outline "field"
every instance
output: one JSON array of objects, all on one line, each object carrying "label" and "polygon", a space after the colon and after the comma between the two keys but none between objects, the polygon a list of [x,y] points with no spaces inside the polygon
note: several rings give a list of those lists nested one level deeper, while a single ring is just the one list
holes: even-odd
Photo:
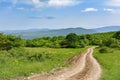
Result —
[{"label": "field", "polygon": [[48,48],[15,48],[13,49],[12,49],[8,51],[0,51],[0,80],[5,80],[10,78],[14,78],[20,76],[27,76],[31,74],[32,73],[37,73],[48,72],[54,68],[60,69],[58,68],[66,66],[70,65],[68,64],[64,64],[66,60],[67,60],[72,57],[85,50],[85,48],[81,48],[73,49],[71,48],[67,49],[63,48],[58,49]]},{"label": "field", "polygon": [[[65,60],[66,61],[70,58],[82,52],[88,48],[74,48],[76,49],[68,48],[57,48],[59,49],[51,48],[28,48],[24,47],[26,48],[14,48],[8,51],[0,51],[0,80],[4,80],[17,77],[20,76],[27,76],[31,74],[32,73],[37,73],[48,72],[55,68],[56,69],[60,69],[62,67],[68,66],[69,64],[70,63],[65,64]],[[98,49],[99,48],[95,49],[94,55],[100,64],[103,72],[102,75],[101,80],[120,80],[120,76],[119,78],[120,72],[120,50],[116,49],[110,49],[114,52],[110,53],[99,53]]]},{"label": "field", "polygon": [[103,73],[101,79],[102,80],[120,80],[120,50],[114,49],[113,48],[113,53],[100,53],[99,54],[98,49],[96,49],[94,56],[97,58],[102,68]]}]

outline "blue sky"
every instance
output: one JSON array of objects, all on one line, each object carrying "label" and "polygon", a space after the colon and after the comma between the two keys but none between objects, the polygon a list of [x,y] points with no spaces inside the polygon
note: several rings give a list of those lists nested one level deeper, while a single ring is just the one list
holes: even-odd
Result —
[{"label": "blue sky", "polygon": [[101,27],[106,26],[120,25],[120,0],[0,0],[0,30],[12,30],[19,29],[17,30],[24,29],[30,29],[35,28],[33,29],[40,28],[47,28],[54,29],[63,28],[74,27],[93,28]]}]

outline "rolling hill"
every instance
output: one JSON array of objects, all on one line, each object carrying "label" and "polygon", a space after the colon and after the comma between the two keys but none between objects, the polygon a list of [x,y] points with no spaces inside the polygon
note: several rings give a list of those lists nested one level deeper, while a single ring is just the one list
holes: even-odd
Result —
[{"label": "rolling hill", "polygon": [[64,36],[70,33],[83,34],[99,33],[103,32],[116,31],[120,30],[120,26],[108,26],[106,27],[99,28],[93,29],[85,29],[80,27],[76,28],[72,28],[60,29],[35,29],[21,30],[10,30],[0,31],[1,32],[5,33],[6,34],[11,34],[16,36],[20,36],[25,39],[31,39],[41,37],[45,37],[60,36]]},{"label": "rolling hill", "polygon": [[19,34],[22,38],[27,39],[31,39],[39,37],[47,37],[58,36],[62,36],[66,35],[70,33],[83,34],[88,34],[96,32],[95,31],[87,29],[79,28],[69,28],[65,29],[58,29],[54,30],[56,29],[52,30],[45,30],[33,31],[35,30],[27,32],[23,31],[25,32],[11,33],[14,35],[19,36]]},{"label": "rolling hill", "polygon": [[104,27],[94,29],[91,29],[97,32],[105,32],[116,31],[120,30],[120,26],[108,26]]}]

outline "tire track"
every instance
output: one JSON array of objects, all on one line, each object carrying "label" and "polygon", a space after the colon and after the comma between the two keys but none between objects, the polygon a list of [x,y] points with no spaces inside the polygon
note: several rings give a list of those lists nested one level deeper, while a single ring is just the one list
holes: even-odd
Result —
[{"label": "tire track", "polygon": [[87,54],[86,59],[86,65],[82,72],[77,73],[79,74],[74,75],[71,77],[66,80],[99,80],[101,75],[101,69],[99,64],[96,60],[92,55],[93,54],[93,50],[94,49],[90,48],[90,53]]},{"label": "tire track", "polygon": [[101,69],[99,64],[96,59],[92,56],[93,52],[93,48],[89,48],[85,53],[78,56],[74,57],[72,61],[73,63],[73,65],[71,67],[67,68],[65,68],[59,71],[55,71],[48,74],[42,74],[44,75],[38,74],[27,77],[28,80],[99,80],[99,79],[101,75]]}]

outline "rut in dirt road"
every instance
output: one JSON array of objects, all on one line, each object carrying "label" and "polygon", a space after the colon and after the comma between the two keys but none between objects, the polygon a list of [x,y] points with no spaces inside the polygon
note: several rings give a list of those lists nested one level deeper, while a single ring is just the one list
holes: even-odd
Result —
[{"label": "rut in dirt road", "polygon": [[76,57],[73,62],[75,63],[71,66],[72,67],[66,68],[64,69],[59,71],[48,74],[42,75],[35,75],[28,77],[28,80],[99,80],[101,73],[101,69],[99,64],[93,56],[92,57],[93,52],[93,48],[89,48],[85,53],[78,56],[77,55],[77,59]]},{"label": "rut in dirt road", "polygon": [[66,80],[99,80],[101,75],[101,70],[100,66],[93,56],[92,57],[93,51],[92,47],[90,50],[90,54],[89,52],[86,56],[86,64],[85,62],[86,65],[84,69],[82,69],[84,70],[78,73],[79,74],[74,75]]}]

